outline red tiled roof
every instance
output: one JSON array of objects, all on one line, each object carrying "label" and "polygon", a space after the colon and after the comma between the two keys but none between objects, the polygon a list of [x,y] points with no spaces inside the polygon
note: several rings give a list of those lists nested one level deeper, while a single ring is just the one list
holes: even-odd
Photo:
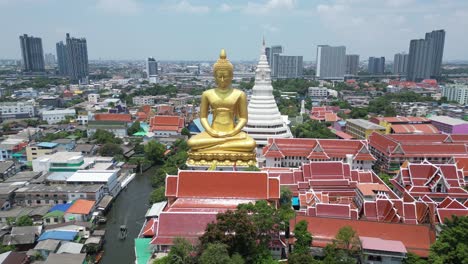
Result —
[{"label": "red tiled roof", "polygon": [[415,117],[409,116],[407,117],[399,116],[397,117],[377,117],[377,119],[381,121],[385,121],[389,123],[423,123],[425,122],[430,123],[431,121],[430,119],[423,117]]},{"label": "red tiled roof", "polygon": [[215,221],[216,219],[217,212],[210,212],[206,213],[202,212],[161,212],[159,218],[159,222],[156,234],[150,244],[159,245],[172,245],[173,238],[180,237],[184,237],[194,244],[200,236],[204,234],[207,224]]},{"label": "red tiled roof", "polygon": [[395,134],[396,133],[402,134],[411,133],[425,133],[430,134],[439,133],[439,131],[436,127],[431,124],[395,124],[391,126],[391,127]]},{"label": "red tiled roof", "polygon": [[123,114],[105,113],[101,113],[99,114],[95,114],[94,117],[96,121],[116,121],[131,122],[132,120],[132,118],[130,114]]},{"label": "red tiled roof", "polygon": [[313,244],[315,246],[323,247],[333,241],[340,228],[344,226],[350,226],[356,231],[358,236],[372,237],[390,240],[402,241],[408,251],[423,257],[428,257],[430,245],[435,241],[435,232],[425,225],[416,225],[376,222],[370,221],[326,218],[302,216],[299,215],[290,221],[291,230],[294,230],[294,227],[297,222],[304,220],[308,223],[308,231],[312,233],[314,237]]},{"label": "red tiled roof", "polygon": [[267,172],[251,172],[229,171],[179,171],[178,176],[168,176],[166,184],[166,196],[175,196],[179,198],[223,198],[246,199],[279,199],[279,178],[275,177],[269,177]]},{"label": "red tiled roof", "polygon": [[79,214],[88,215],[94,207],[95,203],[94,201],[87,200],[81,199],[77,199],[79,200],[74,201],[72,205],[70,206],[66,212],[66,213]]},{"label": "red tiled roof", "polygon": [[184,118],[179,116],[175,116],[157,115],[158,116],[153,116],[150,120],[150,130],[153,131],[173,131],[180,132],[184,126]]},{"label": "red tiled roof", "polygon": [[158,221],[154,218],[150,218],[152,219],[148,220],[143,230],[142,235],[145,237],[152,237],[154,236],[157,229],[158,223]]}]

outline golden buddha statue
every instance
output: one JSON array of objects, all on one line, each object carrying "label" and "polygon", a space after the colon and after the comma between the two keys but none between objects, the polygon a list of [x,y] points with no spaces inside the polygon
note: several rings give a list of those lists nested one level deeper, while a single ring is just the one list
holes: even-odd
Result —
[{"label": "golden buddha statue", "polygon": [[[188,163],[190,165],[210,165],[214,162],[219,165],[226,165],[231,166],[235,164],[241,166],[256,165],[256,158],[254,150],[256,146],[255,140],[241,130],[246,124],[248,119],[247,104],[247,98],[244,92],[232,88],[231,84],[233,77],[233,65],[227,60],[225,50],[223,49],[218,60],[214,65],[214,77],[218,87],[213,89],[209,89],[202,94],[200,109],[200,121],[205,130],[199,134],[194,136],[187,141],[190,148]],[[210,108],[213,115],[213,121],[211,125],[207,122]]]}]

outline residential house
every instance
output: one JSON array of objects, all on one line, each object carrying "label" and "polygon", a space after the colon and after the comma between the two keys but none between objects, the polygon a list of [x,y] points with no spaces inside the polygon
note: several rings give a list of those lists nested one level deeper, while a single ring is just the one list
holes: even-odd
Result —
[{"label": "residential house", "polygon": [[15,163],[12,161],[0,161],[0,178],[4,181],[8,178],[12,176],[17,172]]},{"label": "residential house", "polygon": [[95,201],[89,200],[79,199],[75,201],[74,201],[71,207],[69,207],[64,216],[65,218],[65,222],[76,221],[88,221],[91,219],[91,215],[93,208],[94,210]]},{"label": "residential house", "polygon": [[42,120],[46,121],[49,124],[56,124],[61,122],[67,120],[67,118],[74,118],[76,114],[76,110],[74,108],[72,109],[61,109],[44,111],[41,113],[42,117]]}]

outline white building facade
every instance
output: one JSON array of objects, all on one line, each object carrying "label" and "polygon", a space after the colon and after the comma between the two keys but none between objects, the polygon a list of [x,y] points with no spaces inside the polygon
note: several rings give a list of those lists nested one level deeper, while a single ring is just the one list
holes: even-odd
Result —
[{"label": "white building facade", "polygon": [[289,128],[282,117],[278,109],[273,93],[273,88],[271,84],[271,71],[265,53],[265,44],[263,43],[261,54],[256,71],[255,80],[255,84],[252,90],[252,95],[249,102],[248,109],[248,122],[243,130],[256,140],[257,145],[260,149],[267,144],[268,138],[293,138]]},{"label": "white building facade", "polygon": [[0,113],[3,118],[20,118],[33,117],[36,115],[35,102],[33,101],[25,101],[27,102],[22,101],[24,102],[6,102],[0,103]]},{"label": "white building facade", "polygon": [[316,66],[316,78],[323,80],[343,80],[344,78],[346,67],[346,46],[340,46],[334,47],[326,45],[320,45],[317,47]]},{"label": "white building facade", "polygon": [[468,85],[456,84],[454,85],[448,85],[443,87],[442,90],[442,96],[446,97],[448,101],[455,101],[462,105],[467,105],[468,103]]},{"label": "white building facade", "polygon": [[55,124],[60,122],[66,120],[66,117],[75,117],[76,113],[75,109],[58,109],[60,110],[55,110],[43,111],[42,114],[42,120],[46,121],[49,124]]}]

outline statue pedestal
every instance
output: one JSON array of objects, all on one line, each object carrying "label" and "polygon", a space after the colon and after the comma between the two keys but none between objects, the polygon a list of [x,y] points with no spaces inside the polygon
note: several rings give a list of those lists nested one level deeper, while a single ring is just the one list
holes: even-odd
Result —
[{"label": "statue pedestal", "polygon": [[234,170],[234,166],[238,170],[244,170],[241,168],[246,168],[250,166],[257,166],[256,156],[255,152],[249,153],[229,152],[225,151],[215,152],[195,152],[189,151],[188,153],[187,166],[192,169],[198,168],[202,170],[210,168],[214,164],[216,164],[216,170]]}]

